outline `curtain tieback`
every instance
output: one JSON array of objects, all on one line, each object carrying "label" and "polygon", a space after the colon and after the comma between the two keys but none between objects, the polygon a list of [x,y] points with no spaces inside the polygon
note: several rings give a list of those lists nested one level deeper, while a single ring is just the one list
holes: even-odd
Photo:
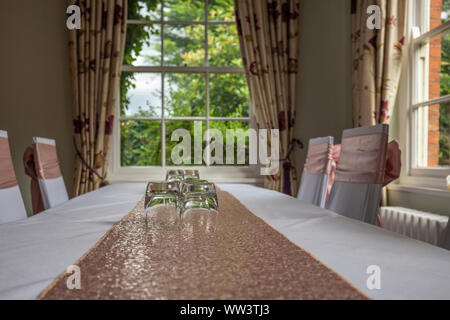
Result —
[{"label": "curtain tieback", "polygon": [[285,158],[279,160],[282,162],[285,162],[284,166],[289,165],[290,167],[290,161],[289,157],[297,144],[299,149],[303,149],[304,147],[304,145],[302,141],[298,139],[294,138],[290,141],[289,148]]},{"label": "curtain tieback", "polygon": [[99,178],[101,179],[101,182],[100,187],[102,187],[110,184],[109,183],[105,178],[106,177],[101,176],[95,169],[91,167],[83,157],[76,144],[76,141],[74,136],[73,139],[73,144],[77,155],[80,159],[83,165],[86,167]]}]

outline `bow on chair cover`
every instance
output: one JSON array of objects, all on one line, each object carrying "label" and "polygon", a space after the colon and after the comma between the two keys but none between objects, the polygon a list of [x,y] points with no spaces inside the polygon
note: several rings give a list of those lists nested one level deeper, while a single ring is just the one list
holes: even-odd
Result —
[{"label": "bow on chair cover", "polygon": [[386,162],[386,167],[384,179],[383,186],[387,185],[398,178],[399,178],[401,169],[401,153],[398,142],[394,140],[389,143],[387,147]]},{"label": "bow on chair cover", "polygon": [[[398,142],[395,140],[388,143],[387,147],[386,156],[386,164],[384,178],[382,183],[383,187],[387,185],[396,179],[399,178],[401,169],[401,151]],[[340,155],[341,149],[341,145],[339,144],[333,146],[332,157],[333,159],[331,172],[330,176],[330,180],[328,186],[328,193],[329,193],[334,182],[335,178],[335,174]]]},{"label": "bow on chair cover", "polygon": [[[394,140],[388,143],[386,153],[386,161],[384,178],[382,183],[383,187],[387,185],[398,178],[399,178],[401,169],[401,151],[398,142]],[[327,201],[331,190],[331,189],[335,179],[336,170],[340,155],[341,151],[341,145],[339,144],[333,146],[332,153],[332,158],[333,158],[330,175],[327,191]],[[381,227],[381,222],[377,216],[377,225]]]},{"label": "bow on chair cover", "polygon": [[31,190],[33,214],[36,214],[44,210],[44,207],[39,185],[37,175],[37,171],[35,165],[34,156],[34,152],[33,147],[27,147],[24,153],[23,158],[23,162],[26,175],[31,176],[30,190]]}]

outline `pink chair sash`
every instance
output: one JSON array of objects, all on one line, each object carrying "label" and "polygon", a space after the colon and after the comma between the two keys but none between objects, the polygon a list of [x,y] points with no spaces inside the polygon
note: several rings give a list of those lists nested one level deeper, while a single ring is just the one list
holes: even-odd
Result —
[{"label": "pink chair sash", "polygon": [[328,143],[318,143],[320,144],[309,145],[308,150],[307,156],[304,169],[307,172],[313,174],[330,174],[332,167],[332,145]]},{"label": "pink chair sash", "polygon": [[398,142],[394,140],[389,142],[387,148],[386,163],[385,174],[383,184],[384,187],[391,182],[399,178],[401,170],[401,151]]},{"label": "pink chair sash", "polygon": [[40,179],[53,179],[62,176],[56,151],[56,146],[44,143],[34,143],[33,147],[34,149],[34,158],[36,169],[37,177]]},{"label": "pink chair sash", "polygon": [[[395,139],[387,144],[386,157],[384,176],[382,184],[384,186],[388,185],[391,182],[399,178],[401,170],[401,151],[398,143]],[[337,164],[339,160],[341,151],[341,145],[339,144],[333,146],[332,155],[333,160],[332,163],[332,167],[329,180],[327,192],[327,200],[331,190],[332,186],[335,180]]]},{"label": "pink chair sash", "polygon": [[0,137],[0,189],[4,189],[13,187],[18,185],[14,170],[14,168],[11,156],[9,144],[7,137]]},{"label": "pink chair sash", "polygon": [[341,146],[341,152],[336,172],[335,181],[372,184],[382,184],[384,177],[387,142],[388,137],[386,133],[379,133],[356,136],[344,137]]}]

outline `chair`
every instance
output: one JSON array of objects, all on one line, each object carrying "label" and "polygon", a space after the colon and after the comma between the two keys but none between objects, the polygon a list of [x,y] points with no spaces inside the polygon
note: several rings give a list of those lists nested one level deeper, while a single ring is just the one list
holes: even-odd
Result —
[{"label": "chair", "polygon": [[376,223],[381,197],[381,193],[385,171],[388,134],[389,129],[388,125],[380,124],[381,125],[363,127],[352,129],[344,130],[342,139],[341,152],[337,166],[335,180],[326,207],[330,210],[342,215],[372,224]]},{"label": "chair", "polygon": [[450,250],[450,219],[449,222],[447,224],[446,232],[444,238],[444,240],[442,244],[442,247],[448,250]]},{"label": "chair", "polygon": [[60,168],[56,150],[55,140],[37,137],[33,137],[34,161],[35,161],[36,171],[43,202],[45,209],[49,209],[62,203],[69,199]]},{"label": "chair", "polygon": [[297,197],[299,199],[324,208],[325,206],[327,195],[327,189],[332,163],[332,149],[334,138],[330,136],[328,137],[324,137],[312,139],[309,142],[307,157],[301,179],[300,187]]},{"label": "chair", "polygon": [[9,145],[7,132],[0,130],[0,223],[4,223],[27,218],[27,214],[15,174],[12,160]]}]

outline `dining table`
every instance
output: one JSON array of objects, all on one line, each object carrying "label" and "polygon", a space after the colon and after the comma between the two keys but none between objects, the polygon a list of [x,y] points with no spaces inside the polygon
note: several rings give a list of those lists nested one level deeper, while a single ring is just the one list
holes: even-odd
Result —
[{"label": "dining table", "polygon": [[[346,217],[278,192],[247,184],[217,184],[220,189],[231,194],[250,211],[292,243],[300,247],[337,274],[370,299],[450,299],[450,251],[359,221]],[[35,299],[65,271],[68,266],[72,265],[101,240],[112,227],[129,213],[144,196],[146,187],[144,183],[120,183],[110,185],[74,198],[64,203],[23,220],[0,224],[0,299]],[[374,286],[373,276],[378,277]]]}]

